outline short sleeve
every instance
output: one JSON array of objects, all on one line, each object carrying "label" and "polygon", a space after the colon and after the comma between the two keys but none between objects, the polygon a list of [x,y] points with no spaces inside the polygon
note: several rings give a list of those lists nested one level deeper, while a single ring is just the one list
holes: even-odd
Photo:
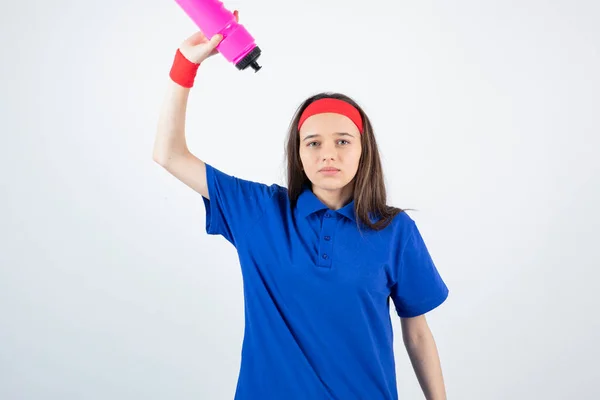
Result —
[{"label": "short sleeve", "polygon": [[435,265],[424,241],[415,223],[411,220],[405,235],[406,239],[399,249],[400,255],[396,262],[396,280],[391,292],[391,297],[395,305],[396,311],[399,316],[405,318],[418,316],[427,313],[442,304],[448,296],[449,292]]},{"label": "short sleeve", "polygon": [[209,199],[203,197],[206,213],[206,221],[205,228],[207,233],[213,235],[221,235],[235,246],[264,212],[267,203],[277,185],[269,186],[265,184],[242,179],[223,172],[205,162]]}]

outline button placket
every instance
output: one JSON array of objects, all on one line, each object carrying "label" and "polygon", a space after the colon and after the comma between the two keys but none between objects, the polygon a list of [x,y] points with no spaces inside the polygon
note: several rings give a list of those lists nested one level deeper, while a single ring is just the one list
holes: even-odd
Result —
[{"label": "button placket", "polygon": [[332,261],[332,238],[334,231],[337,219],[336,214],[331,212],[332,211],[327,211],[323,216],[323,220],[320,234],[319,243],[319,257],[317,263],[318,266],[323,267],[330,268]]}]

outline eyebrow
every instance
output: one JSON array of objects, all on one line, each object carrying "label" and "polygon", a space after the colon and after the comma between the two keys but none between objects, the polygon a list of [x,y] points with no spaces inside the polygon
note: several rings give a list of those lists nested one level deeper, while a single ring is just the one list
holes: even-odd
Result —
[{"label": "eyebrow", "polygon": [[[347,136],[354,137],[354,136],[346,132],[335,132],[334,135],[341,136]],[[322,136],[319,134],[310,134],[312,135],[308,135],[301,141],[306,141],[304,140]]]}]

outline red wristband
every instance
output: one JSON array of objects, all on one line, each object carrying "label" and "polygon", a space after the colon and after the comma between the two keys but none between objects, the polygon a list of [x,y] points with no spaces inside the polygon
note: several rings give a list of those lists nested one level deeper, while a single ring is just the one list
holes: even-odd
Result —
[{"label": "red wristband", "polygon": [[170,78],[176,83],[184,87],[189,88],[193,87],[193,86],[197,71],[200,65],[199,63],[194,63],[189,60],[183,55],[178,48],[170,72]]}]

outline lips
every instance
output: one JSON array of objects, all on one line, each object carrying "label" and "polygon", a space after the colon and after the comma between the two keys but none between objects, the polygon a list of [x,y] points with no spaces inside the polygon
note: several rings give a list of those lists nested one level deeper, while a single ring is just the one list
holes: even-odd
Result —
[{"label": "lips", "polygon": [[331,167],[326,167],[319,170],[322,172],[332,172],[339,171],[339,169]]}]

